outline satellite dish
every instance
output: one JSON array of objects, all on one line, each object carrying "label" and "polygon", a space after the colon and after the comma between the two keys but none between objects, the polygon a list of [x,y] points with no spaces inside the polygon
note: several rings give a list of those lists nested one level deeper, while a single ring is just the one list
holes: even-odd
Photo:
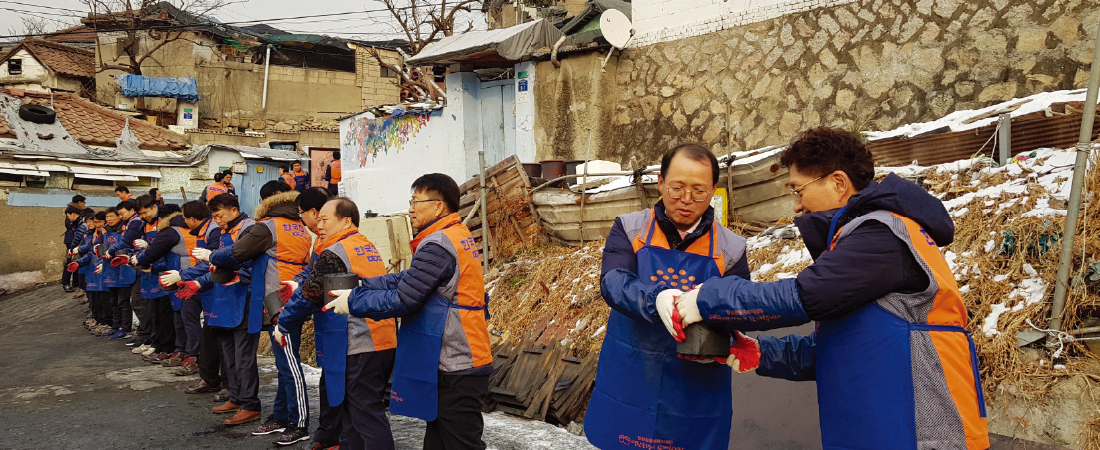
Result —
[{"label": "satellite dish", "polygon": [[608,43],[617,48],[624,48],[631,37],[633,32],[630,20],[625,14],[620,11],[613,9],[609,9],[600,14],[599,26],[604,38],[606,39]]}]

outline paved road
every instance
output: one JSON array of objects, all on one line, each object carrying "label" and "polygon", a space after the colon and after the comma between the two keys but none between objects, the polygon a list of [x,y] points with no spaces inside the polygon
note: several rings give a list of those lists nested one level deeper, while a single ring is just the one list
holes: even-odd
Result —
[{"label": "paved road", "polygon": [[[187,395],[182,388],[197,381],[197,377],[176,377],[165,368],[144,363],[121,343],[91,336],[80,324],[87,308],[55,284],[0,300],[0,420],[0,449],[121,448],[135,449],[270,448],[273,438],[248,436],[251,425],[232,427],[221,424],[225,417],[213,415],[208,409],[217,405],[210,395]],[[583,437],[577,437],[550,425],[493,413],[488,415],[485,438],[491,449],[503,450],[548,449],[592,449]],[[403,417],[390,416],[398,450],[419,450],[422,444],[423,422]],[[261,368],[261,395],[265,415],[269,413],[275,389],[273,368]],[[314,386],[310,392],[311,405],[316,409],[317,392]]]}]

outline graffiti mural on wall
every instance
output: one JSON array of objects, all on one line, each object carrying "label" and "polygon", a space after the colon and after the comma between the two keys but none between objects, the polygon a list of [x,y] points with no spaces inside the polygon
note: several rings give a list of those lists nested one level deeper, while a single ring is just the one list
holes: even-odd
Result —
[{"label": "graffiti mural on wall", "polygon": [[396,154],[407,141],[418,133],[429,121],[429,114],[404,113],[404,114],[375,119],[371,119],[366,116],[352,119],[349,125],[349,129],[343,140],[343,147],[352,151],[358,167],[366,167],[368,160],[372,162],[381,154],[387,154],[392,151]]}]

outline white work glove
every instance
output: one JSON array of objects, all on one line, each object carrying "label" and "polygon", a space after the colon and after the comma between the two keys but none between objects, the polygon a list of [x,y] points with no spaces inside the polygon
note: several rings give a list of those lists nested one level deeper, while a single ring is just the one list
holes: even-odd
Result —
[{"label": "white work glove", "polygon": [[168,287],[173,286],[177,283],[182,281],[179,271],[172,270],[166,272],[159,277],[159,282],[162,287]]},{"label": "white work glove", "polygon": [[276,328],[272,332],[272,336],[275,341],[279,343],[281,347],[287,347],[287,342],[285,336],[281,333],[278,327],[274,327]]},{"label": "white work glove", "polygon": [[343,290],[333,290],[328,293],[336,298],[324,306],[323,311],[331,310],[339,314],[350,314],[350,310],[348,305],[348,301],[351,289],[345,289]]},{"label": "white work glove", "polygon": [[102,263],[98,265],[97,265],[94,271],[95,274],[99,274],[102,273],[103,268],[103,264]]},{"label": "white work glove", "polygon": [[674,338],[677,336],[672,317],[675,310],[675,299],[685,293],[678,289],[666,289],[658,294],[656,300],[656,309],[665,327]]},{"label": "white work glove", "polygon": [[212,252],[208,249],[199,247],[192,250],[192,256],[201,261],[205,261],[209,262],[209,259]]},{"label": "white work glove", "polygon": [[291,280],[289,281],[284,281],[280,283],[280,287],[278,295],[281,301],[285,303],[290,299],[294,292],[298,289],[299,284]]},{"label": "white work glove", "polygon": [[138,260],[137,256],[130,256],[130,259],[129,264],[135,266],[137,265],[138,261]]},{"label": "white work glove", "polygon": [[674,336],[678,342],[682,341],[687,338],[683,331],[690,325],[696,323],[701,322],[702,318],[697,305],[697,298],[700,290],[704,284],[699,284],[696,288],[679,296],[675,300],[676,310],[673,316],[673,327],[680,325]]},{"label": "white work glove", "polygon": [[148,246],[148,242],[142,239],[138,239],[133,241],[133,246],[139,249],[146,249]]}]

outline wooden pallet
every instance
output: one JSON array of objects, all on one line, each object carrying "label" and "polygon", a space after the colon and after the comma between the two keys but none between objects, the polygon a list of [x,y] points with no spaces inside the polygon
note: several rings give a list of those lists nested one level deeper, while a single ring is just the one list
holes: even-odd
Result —
[{"label": "wooden pallet", "polygon": [[[542,230],[529,200],[530,182],[516,156],[511,156],[486,170],[486,200],[490,235],[489,256],[490,260],[507,259],[523,248],[540,243],[544,240]],[[476,176],[459,186],[461,196],[459,212],[479,246],[483,236],[480,197],[480,178]]]}]

